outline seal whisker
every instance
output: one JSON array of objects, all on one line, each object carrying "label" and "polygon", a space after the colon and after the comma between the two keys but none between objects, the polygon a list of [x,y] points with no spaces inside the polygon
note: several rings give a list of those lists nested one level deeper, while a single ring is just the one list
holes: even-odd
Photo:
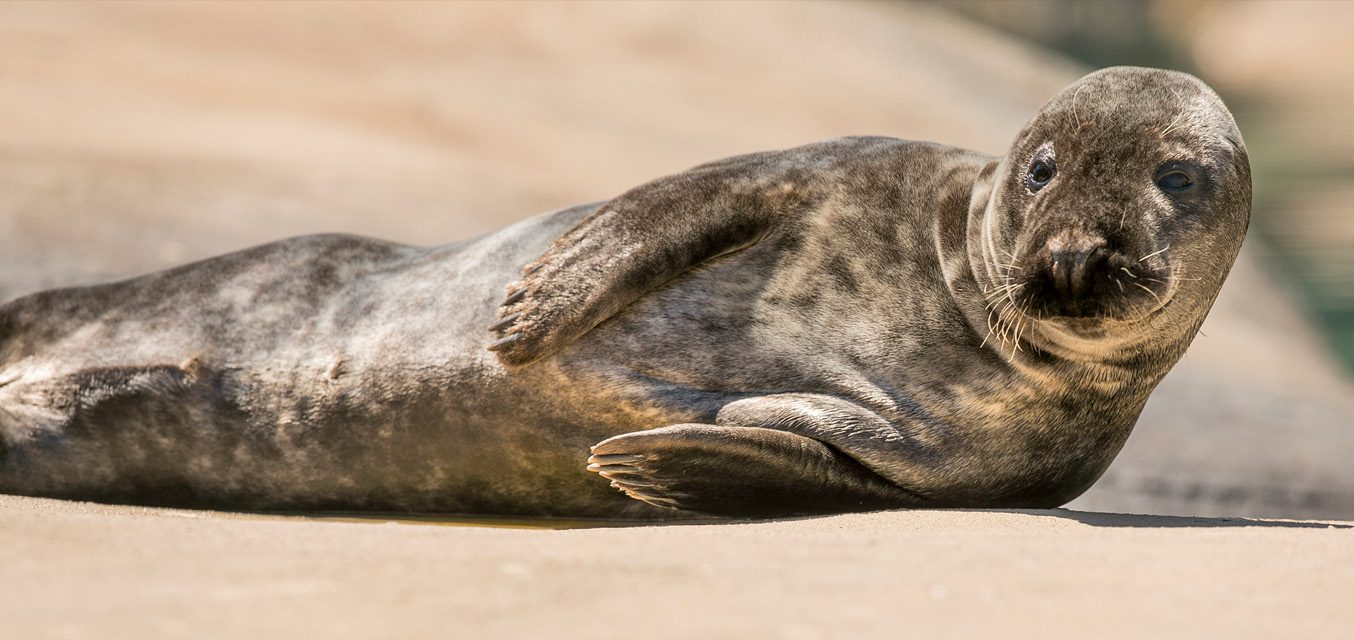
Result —
[{"label": "seal whisker", "polygon": [[1071,102],[1072,109],[1078,130],[1082,129],[1082,124],[1077,107],[1077,99],[1081,91],[1084,90],[1087,85],[1083,84],[1074,91]]},{"label": "seal whisker", "polygon": [[1146,291],[1156,299],[1158,305],[1164,305],[1164,303],[1157,293],[1150,288],[1139,283],[1133,283],[1133,285],[1138,287]]},{"label": "seal whisker", "polygon": [[1013,337],[1016,335],[1017,327],[1015,323],[1018,322],[1018,312],[1008,298],[1007,303],[998,319],[1005,324],[1002,334],[1002,340],[1003,344],[1010,342],[1014,344],[1018,341]]},{"label": "seal whisker", "polygon": [[999,341],[1003,346],[1009,341],[1007,335],[1007,328],[1005,322],[1005,315],[1006,309],[1003,307],[998,310],[996,323],[997,335]]},{"label": "seal whisker", "polygon": [[1005,308],[1000,305],[1005,299],[1003,298],[999,303],[998,307],[994,309],[995,317],[994,330],[998,340],[1002,345],[1006,344],[1004,321],[1004,316]]},{"label": "seal whisker", "polygon": [[1167,127],[1167,128],[1159,133],[1159,137],[1164,137],[1172,131],[1173,131],[1186,114],[1182,111],[1177,115]]},{"label": "seal whisker", "polygon": [[1158,250],[1148,254],[1144,256],[1139,259],[1140,262],[1157,255],[1162,253],[1166,251],[1170,248],[1169,244],[1164,247]]},{"label": "seal whisker", "polygon": [[[1013,341],[1013,349],[1011,357],[1014,358],[1017,352],[1023,352],[1021,340],[1022,335],[1027,325],[1026,321],[1030,319],[1029,318],[1023,307],[1017,303],[1012,299],[1007,299],[1010,303],[1008,307],[1014,319]],[[1028,324],[1032,327],[1032,319]]]},{"label": "seal whisker", "polygon": [[994,332],[992,311],[989,310],[987,317],[987,321],[988,331],[980,344],[980,349],[984,347],[992,336]]}]

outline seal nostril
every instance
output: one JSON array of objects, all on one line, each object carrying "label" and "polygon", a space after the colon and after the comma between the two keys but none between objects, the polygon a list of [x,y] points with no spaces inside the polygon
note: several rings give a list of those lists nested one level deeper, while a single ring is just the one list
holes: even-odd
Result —
[{"label": "seal nostril", "polygon": [[1049,279],[1053,293],[1063,302],[1075,302],[1093,294],[1092,288],[1100,274],[1106,270],[1108,262],[1108,254],[1104,240],[1089,239],[1070,246],[1060,242],[1049,248]]},{"label": "seal nostril", "polygon": [[1103,254],[1099,247],[1093,249],[1078,251],[1072,257],[1072,273],[1070,277],[1070,288],[1073,294],[1078,297],[1085,295],[1092,279],[1098,271],[1098,265],[1104,261]]},{"label": "seal nostril", "polygon": [[1071,293],[1071,271],[1072,271],[1068,254],[1063,251],[1055,251],[1051,253],[1050,274],[1054,289],[1061,297],[1068,297]]}]

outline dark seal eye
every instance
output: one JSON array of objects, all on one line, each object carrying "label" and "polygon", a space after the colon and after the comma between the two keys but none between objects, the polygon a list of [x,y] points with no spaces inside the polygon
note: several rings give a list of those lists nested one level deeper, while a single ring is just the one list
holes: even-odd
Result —
[{"label": "dark seal eye", "polygon": [[1037,192],[1049,183],[1055,175],[1057,170],[1055,161],[1052,157],[1042,156],[1038,156],[1033,160],[1026,177],[1026,186],[1032,192]]},{"label": "dark seal eye", "polygon": [[1194,186],[1195,180],[1189,168],[1178,163],[1168,163],[1160,168],[1157,173],[1156,184],[1163,191],[1169,193],[1179,193],[1187,191]]}]

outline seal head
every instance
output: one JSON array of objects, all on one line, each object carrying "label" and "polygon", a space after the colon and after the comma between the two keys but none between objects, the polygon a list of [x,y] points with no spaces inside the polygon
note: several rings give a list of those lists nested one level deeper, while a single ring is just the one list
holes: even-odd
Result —
[{"label": "seal head", "polygon": [[1240,247],[1249,221],[1251,189],[1247,152],[1235,122],[1218,96],[1200,80],[1182,72],[1117,66],[1090,74],[1053,97],[1024,127],[1007,154],[977,187],[970,217],[970,257],[977,278],[998,310],[993,322],[1017,324],[1015,334],[1037,348],[1076,360],[1140,357],[1145,349],[1178,355],[1190,341],[1212,303]]}]

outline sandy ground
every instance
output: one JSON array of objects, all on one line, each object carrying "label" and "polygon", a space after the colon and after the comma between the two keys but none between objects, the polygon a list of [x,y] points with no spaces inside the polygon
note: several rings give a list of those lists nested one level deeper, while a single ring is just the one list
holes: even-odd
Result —
[{"label": "sandy ground", "polygon": [[[885,134],[1000,152],[1042,102],[1084,71],[1064,60],[918,5],[854,4],[469,4],[2,3],[0,15],[0,299],[42,288],[129,276],[291,235],[338,230],[428,245],[472,236],[543,211],[605,198],[646,180],[715,158],[851,134]],[[1260,244],[1250,242],[1191,352],[1155,395],[1119,460],[1076,508],[1188,515],[1354,518],[1354,392],[1268,269]]]},{"label": "sandy ground", "polygon": [[[345,231],[425,244],[458,240],[549,209],[607,197],[648,178],[727,155],[861,132],[930,139],[999,153],[1040,103],[1083,71],[1068,62],[919,6],[855,4],[98,4],[2,3],[0,24],[0,299],[48,287],[122,277],[298,233]],[[764,523],[554,531],[307,520],[151,510],[0,497],[0,637],[639,636],[708,633],[717,637],[954,636],[1029,635],[1347,637],[1354,598],[1350,530],[1297,524],[1074,513],[912,512]],[[1354,520],[1354,402],[1347,384],[1251,244],[1192,351],[1157,393],[1119,460],[1075,508],[1118,512]]]},{"label": "sandy ground", "polygon": [[0,498],[0,584],[6,585],[0,606],[5,638],[308,637],[353,638],[621,638],[652,637],[787,638],[1166,637],[1347,638],[1354,619],[1349,603],[1354,576],[1354,524],[1104,515],[1075,512],[890,512],[774,522],[567,530],[526,530],[380,522],[346,523],[101,506],[20,498]]}]

